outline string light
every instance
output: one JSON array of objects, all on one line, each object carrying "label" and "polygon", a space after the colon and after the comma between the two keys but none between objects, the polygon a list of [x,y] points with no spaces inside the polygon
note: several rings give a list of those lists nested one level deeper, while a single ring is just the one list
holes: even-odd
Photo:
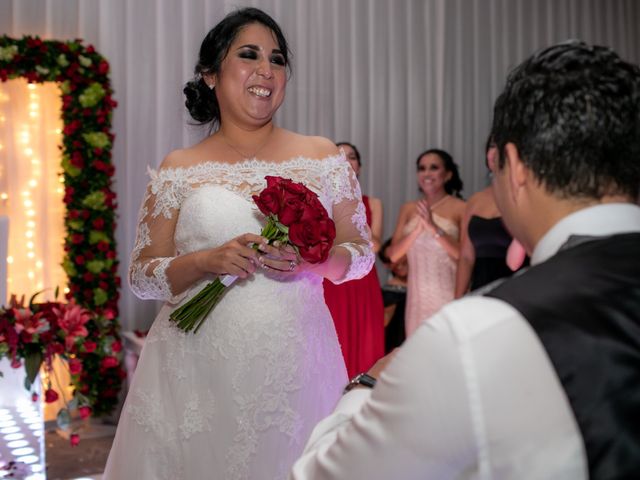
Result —
[{"label": "string light", "polygon": [[[59,173],[60,161],[53,148],[61,142],[62,128],[59,123],[51,124],[53,116],[41,119],[43,112],[55,112],[55,105],[60,105],[57,87],[52,84],[41,86],[33,84],[19,83],[24,80],[15,80],[12,88],[16,88],[16,99],[21,95],[28,100],[21,107],[16,106],[12,111],[12,124],[15,133],[13,150],[20,173],[9,181],[10,189],[0,193],[0,204],[11,216],[11,240],[9,244],[10,251],[7,260],[9,274],[7,280],[12,293],[29,295],[34,289],[41,290],[48,287],[63,286],[66,282],[60,263],[63,254],[62,247],[50,247],[51,241],[47,240],[52,233],[57,236],[63,233],[62,217],[58,225],[47,216],[64,210],[62,199],[64,192],[63,178]],[[7,111],[2,103],[10,100],[3,89],[0,93],[0,121],[6,121]],[[9,143],[3,143],[1,155],[5,155]],[[50,170],[56,171],[55,177],[47,177]],[[43,102],[56,102],[51,108]],[[43,130],[41,121],[48,125]],[[17,196],[16,203],[10,201]],[[0,306],[6,300],[0,299]],[[4,176],[0,170],[0,179]]]}]

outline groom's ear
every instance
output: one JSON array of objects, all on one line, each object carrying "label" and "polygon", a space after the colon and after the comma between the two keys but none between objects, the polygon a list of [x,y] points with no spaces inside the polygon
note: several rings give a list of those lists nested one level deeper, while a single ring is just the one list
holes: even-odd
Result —
[{"label": "groom's ear", "polygon": [[507,143],[504,148],[505,162],[508,166],[507,172],[509,177],[508,180],[513,201],[516,201],[529,176],[528,173],[528,169],[525,165],[520,156],[517,146],[512,143]]}]

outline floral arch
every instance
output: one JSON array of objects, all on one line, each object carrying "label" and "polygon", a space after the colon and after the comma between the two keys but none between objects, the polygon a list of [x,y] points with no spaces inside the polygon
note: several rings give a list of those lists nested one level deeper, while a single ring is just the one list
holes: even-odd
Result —
[{"label": "floral arch", "polygon": [[[117,321],[120,280],[117,274],[118,263],[114,236],[116,197],[112,189],[113,166],[111,156],[114,135],[111,130],[112,112],[116,105],[109,79],[109,64],[91,45],[85,46],[81,40],[57,41],[28,36],[17,39],[0,36],[0,81],[23,77],[30,83],[55,82],[59,85],[62,102],[63,137],[61,166],[65,188],[64,201],[66,208],[64,221],[66,232],[63,267],[68,277],[67,304],[55,302],[6,307],[0,317],[0,356],[9,356],[16,367],[24,363],[27,370],[27,383],[32,382],[40,365],[49,361],[53,354],[60,354],[68,360],[74,393],[66,414],[72,409],[85,407],[81,414],[103,415],[110,413],[117,404],[119,391],[125,374],[121,366],[122,349]],[[40,322],[46,321],[51,330],[42,330]]]}]

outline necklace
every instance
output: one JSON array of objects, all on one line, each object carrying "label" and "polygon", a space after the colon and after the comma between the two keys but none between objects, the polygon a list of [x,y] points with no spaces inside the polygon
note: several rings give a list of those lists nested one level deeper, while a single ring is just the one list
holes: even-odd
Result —
[{"label": "necklace", "polygon": [[449,198],[449,196],[448,194],[444,194],[446,195],[444,196],[429,207],[429,210],[433,211],[436,207],[442,203],[447,199]]},{"label": "necklace", "polygon": [[255,159],[258,153],[264,148],[271,138],[271,132],[267,137],[258,147],[252,154],[246,155],[227,140],[222,130],[220,130],[220,134],[225,144],[237,153],[238,153],[243,160]]}]

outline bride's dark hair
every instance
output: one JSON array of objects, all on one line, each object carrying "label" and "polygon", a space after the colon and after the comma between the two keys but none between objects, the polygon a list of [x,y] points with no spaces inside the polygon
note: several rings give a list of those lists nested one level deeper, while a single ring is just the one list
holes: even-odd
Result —
[{"label": "bride's dark hair", "polygon": [[220,121],[220,113],[218,101],[214,89],[210,89],[204,80],[203,75],[219,73],[222,62],[227,54],[231,44],[242,29],[249,24],[258,23],[270,29],[273,33],[284,58],[286,67],[290,70],[290,53],[287,42],[278,24],[267,14],[258,8],[243,8],[230,13],[212,29],[205,37],[200,48],[198,61],[195,67],[195,77],[185,85],[183,91],[186,97],[185,104],[192,118],[200,124],[213,123],[212,127],[216,128]]}]

